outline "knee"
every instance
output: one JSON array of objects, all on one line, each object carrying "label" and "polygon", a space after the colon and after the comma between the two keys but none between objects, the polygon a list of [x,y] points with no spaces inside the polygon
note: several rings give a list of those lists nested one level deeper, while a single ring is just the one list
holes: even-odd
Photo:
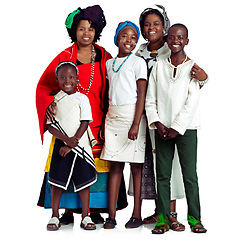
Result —
[{"label": "knee", "polygon": [[184,176],[183,179],[185,187],[194,187],[192,188],[198,187],[198,180],[197,176],[192,177],[188,177]]},{"label": "knee", "polygon": [[124,167],[124,163],[116,162],[112,162],[111,165],[111,171],[110,169],[111,173],[117,174],[121,174],[123,171]]},{"label": "knee", "polygon": [[133,176],[136,175],[141,174],[142,170],[142,164],[131,164],[131,171]]}]

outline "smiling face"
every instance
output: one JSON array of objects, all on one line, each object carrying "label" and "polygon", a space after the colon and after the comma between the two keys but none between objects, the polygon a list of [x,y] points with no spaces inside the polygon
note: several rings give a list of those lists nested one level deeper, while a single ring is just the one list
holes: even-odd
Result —
[{"label": "smiling face", "polygon": [[188,43],[189,42],[188,38],[188,34],[185,28],[184,28],[180,26],[174,26],[169,29],[167,39],[167,43],[172,53],[175,53],[184,52],[184,48]]},{"label": "smiling face", "polygon": [[76,83],[78,79],[78,76],[76,70],[73,66],[67,64],[60,67],[57,72],[56,79],[59,84],[59,85],[63,91],[70,95],[71,94],[75,92],[74,88],[75,88]]},{"label": "smiling face", "polygon": [[87,20],[81,20],[78,24],[76,32],[77,42],[78,46],[86,46],[92,44],[94,40],[95,34],[95,30],[92,26],[91,28],[91,23]]},{"label": "smiling face", "polygon": [[122,29],[118,35],[117,42],[119,50],[118,58],[119,57],[123,57],[127,56],[135,49],[137,40],[137,32],[132,28],[124,28],[123,31]]},{"label": "smiling face", "polygon": [[164,29],[163,24],[161,19],[158,15],[154,14],[150,14],[145,18],[144,25],[144,29],[143,27],[145,37],[148,41],[152,43],[157,42],[163,39],[163,35]]}]

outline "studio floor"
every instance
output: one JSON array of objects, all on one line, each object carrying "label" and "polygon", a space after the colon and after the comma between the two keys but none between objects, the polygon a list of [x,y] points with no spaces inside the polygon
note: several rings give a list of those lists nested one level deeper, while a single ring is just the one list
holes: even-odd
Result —
[{"label": "studio floor", "polygon": [[[29,222],[20,221],[15,228],[15,230],[8,230],[7,235],[10,236],[32,237],[39,239],[49,240],[54,238],[59,240],[66,239],[72,240],[79,239],[94,239],[105,240],[110,239],[114,240],[115,237],[122,240],[127,237],[129,239],[133,238],[134,240],[141,239],[155,239],[159,238],[168,239],[188,240],[201,239],[201,240],[208,239],[216,239],[217,236],[224,236],[225,231],[223,235],[216,231],[217,226],[214,226],[211,221],[205,220],[204,223],[208,231],[206,234],[195,234],[191,232],[185,217],[186,209],[185,199],[179,200],[178,201],[179,219],[186,227],[185,232],[175,232],[171,230],[163,235],[153,235],[150,231],[154,228],[154,224],[143,225],[136,229],[126,229],[124,225],[128,221],[131,216],[132,202],[132,197],[129,197],[129,205],[127,208],[117,212],[117,225],[115,229],[109,230],[104,229],[102,224],[97,225],[97,229],[93,231],[87,231],[81,228],[80,229],[81,215],[77,214],[74,214],[74,223],[67,226],[61,226],[58,231],[47,231],[46,227],[51,215],[51,210],[47,210],[36,206],[32,213],[36,217],[29,218]],[[143,202],[143,218],[154,212],[154,202],[151,200],[147,200]],[[102,214],[105,219],[108,214]],[[62,209],[59,213],[63,213]]]}]

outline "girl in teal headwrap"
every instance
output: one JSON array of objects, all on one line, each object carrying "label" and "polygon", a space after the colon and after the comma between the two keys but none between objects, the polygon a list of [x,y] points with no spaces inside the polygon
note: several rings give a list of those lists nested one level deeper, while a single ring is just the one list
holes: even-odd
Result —
[{"label": "girl in teal headwrap", "polygon": [[131,53],[135,48],[139,38],[140,33],[138,27],[133,23],[129,21],[125,21],[118,25],[114,39],[115,46],[118,46],[118,56],[107,61],[106,66],[107,77],[109,81],[109,107],[105,122],[105,143],[100,158],[104,160],[111,161],[111,166],[109,180],[109,217],[104,225],[104,229],[111,229],[115,227],[116,223],[116,209],[118,192],[125,163],[129,161],[134,182],[134,207],[132,216],[125,226],[127,228],[135,228],[142,225],[141,214],[141,202],[140,198],[141,186],[141,177],[142,165],[144,161],[145,145],[145,138],[146,120],[143,114],[147,81],[147,69],[145,61]]}]

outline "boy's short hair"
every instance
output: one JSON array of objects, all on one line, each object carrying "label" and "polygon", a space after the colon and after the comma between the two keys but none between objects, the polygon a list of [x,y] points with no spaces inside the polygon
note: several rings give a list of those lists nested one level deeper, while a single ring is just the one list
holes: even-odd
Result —
[{"label": "boy's short hair", "polygon": [[185,25],[180,23],[175,23],[177,24],[173,24],[169,29],[169,30],[174,27],[180,27],[185,29],[186,33],[186,37],[188,37],[188,29]]}]

